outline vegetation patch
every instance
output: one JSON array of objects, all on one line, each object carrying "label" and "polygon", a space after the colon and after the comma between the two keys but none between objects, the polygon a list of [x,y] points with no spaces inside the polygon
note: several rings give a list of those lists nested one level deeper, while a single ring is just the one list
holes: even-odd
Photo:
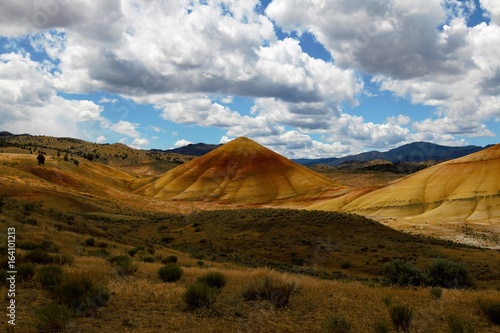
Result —
[{"label": "vegetation patch", "polygon": [[248,301],[263,300],[269,301],[277,308],[283,308],[287,306],[293,292],[297,290],[297,286],[294,282],[286,280],[270,272],[266,272],[262,274],[259,274],[251,280],[243,294],[244,299]]},{"label": "vegetation patch", "polygon": [[179,265],[171,263],[162,267],[158,270],[158,274],[160,278],[162,281],[167,282],[174,282],[179,280],[183,274],[183,270],[182,269]]}]

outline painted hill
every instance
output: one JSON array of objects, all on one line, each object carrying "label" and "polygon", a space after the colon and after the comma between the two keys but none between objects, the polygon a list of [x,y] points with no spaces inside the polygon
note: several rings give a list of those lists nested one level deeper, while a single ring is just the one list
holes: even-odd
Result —
[{"label": "painted hill", "polygon": [[223,203],[256,204],[283,202],[291,203],[298,201],[314,200],[337,190],[331,180],[268,149],[247,138],[242,137],[234,140],[209,153],[184,164],[168,172],[153,183],[140,188],[137,192],[154,198],[166,200],[215,201]]},{"label": "painted hill", "polygon": [[294,160],[298,163],[305,165],[313,165],[322,164],[332,166],[337,166],[346,162],[380,160],[386,160],[394,163],[399,162],[414,162],[437,161],[443,161],[461,157],[480,151],[485,148],[478,146],[462,146],[452,147],[439,145],[427,142],[414,142],[390,150],[386,152],[372,151],[355,155],[351,155],[339,158],[334,157],[321,159],[308,159]]},{"label": "painted hill", "polygon": [[410,217],[415,221],[424,221],[429,224],[440,222],[482,222],[500,224],[500,145],[496,145],[482,151],[430,167],[417,173],[398,180],[386,187],[373,191],[360,189],[352,192],[345,196],[315,205],[310,208],[325,210],[339,210],[360,213],[364,215],[378,217]]}]

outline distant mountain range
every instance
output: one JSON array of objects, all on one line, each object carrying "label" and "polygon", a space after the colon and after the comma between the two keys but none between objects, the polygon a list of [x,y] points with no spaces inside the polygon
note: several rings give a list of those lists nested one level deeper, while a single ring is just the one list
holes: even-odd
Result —
[{"label": "distant mountain range", "polygon": [[186,146],[181,147],[167,150],[152,149],[151,151],[156,152],[173,153],[185,155],[200,156],[201,156],[212,151],[221,146],[223,145],[221,144],[212,144],[198,143],[196,144],[190,144]]},{"label": "distant mountain range", "polygon": [[0,133],[0,137],[14,136],[13,135],[13,134],[9,132],[5,131],[1,131]]},{"label": "distant mountain range", "polygon": [[[373,151],[337,158],[337,157],[314,159],[291,159],[296,163],[308,166],[321,164],[335,167],[347,162],[357,162],[379,160],[386,160],[394,163],[401,162],[417,162],[436,161],[438,162],[457,158],[477,152],[492,146],[491,144],[485,147],[471,145],[467,146],[447,146],[439,145],[427,142],[413,142],[385,152]],[[190,144],[186,146],[167,150],[155,149],[151,149],[150,152],[155,153],[159,152],[164,153],[171,153],[183,155],[198,156],[204,155],[222,146],[222,144],[213,144],[197,143],[195,144]],[[17,136],[7,131],[0,131],[0,137]]]},{"label": "distant mountain range", "polygon": [[441,161],[458,158],[467,155],[480,151],[491,146],[491,145],[485,147],[477,146],[460,146],[452,147],[439,145],[427,142],[414,142],[390,150],[386,152],[373,151],[337,158],[336,157],[319,159],[296,159],[295,162],[305,165],[315,165],[320,164],[332,166],[337,166],[343,163],[351,161],[359,161],[386,160],[394,163],[399,162],[413,162],[436,161]]},{"label": "distant mountain range", "polygon": [[[414,162],[437,161],[443,161],[457,158],[480,151],[491,146],[491,145],[484,147],[471,145],[467,146],[447,146],[439,145],[427,142],[413,142],[385,152],[373,151],[338,158],[336,157],[316,159],[293,159],[294,162],[304,165],[310,166],[320,164],[332,166],[337,166],[343,163],[353,161],[361,161],[386,160],[394,163],[399,162]],[[178,148],[167,150],[161,150],[162,152],[186,155],[201,156],[221,146],[221,144],[217,145],[213,144],[197,143]]]}]

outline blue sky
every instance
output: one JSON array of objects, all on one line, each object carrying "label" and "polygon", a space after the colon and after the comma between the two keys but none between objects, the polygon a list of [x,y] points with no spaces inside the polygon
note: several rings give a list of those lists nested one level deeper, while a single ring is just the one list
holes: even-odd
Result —
[{"label": "blue sky", "polygon": [[85,1],[52,0],[44,2],[22,0],[6,4],[0,14],[0,130],[21,133],[74,137],[101,143],[121,142],[141,149],[178,147],[191,142],[222,143],[239,136],[246,136],[290,158],[307,158],[341,156],[374,149],[387,150],[415,140],[450,145],[484,145],[498,142],[500,131],[500,61],[497,55],[500,44],[500,3],[494,0],[424,0],[417,2],[398,0],[343,1],[325,0],[319,4],[312,0],[169,1],[113,0],[90,4]]}]

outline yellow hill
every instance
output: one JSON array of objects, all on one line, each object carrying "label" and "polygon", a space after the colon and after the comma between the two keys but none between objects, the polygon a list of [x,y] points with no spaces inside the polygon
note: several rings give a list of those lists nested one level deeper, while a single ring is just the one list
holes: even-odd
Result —
[{"label": "yellow hill", "polygon": [[242,137],[232,141],[209,153],[186,163],[168,172],[153,183],[140,188],[137,192],[150,197],[166,200],[207,201],[216,201],[220,203],[259,204],[282,202],[289,204],[294,202],[312,200],[326,195],[332,197],[338,188],[334,189],[335,185],[330,179],[296,163],[266,148],[247,138]]},{"label": "yellow hill", "polygon": [[500,144],[487,149],[464,157],[439,164],[398,180],[386,187],[364,194],[359,191],[336,199],[311,206],[312,209],[329,210],[340,210],[378,217],[411,217],[416,221],[425,221],[429,223],[448,222],[482,222],[500,224]]}]

